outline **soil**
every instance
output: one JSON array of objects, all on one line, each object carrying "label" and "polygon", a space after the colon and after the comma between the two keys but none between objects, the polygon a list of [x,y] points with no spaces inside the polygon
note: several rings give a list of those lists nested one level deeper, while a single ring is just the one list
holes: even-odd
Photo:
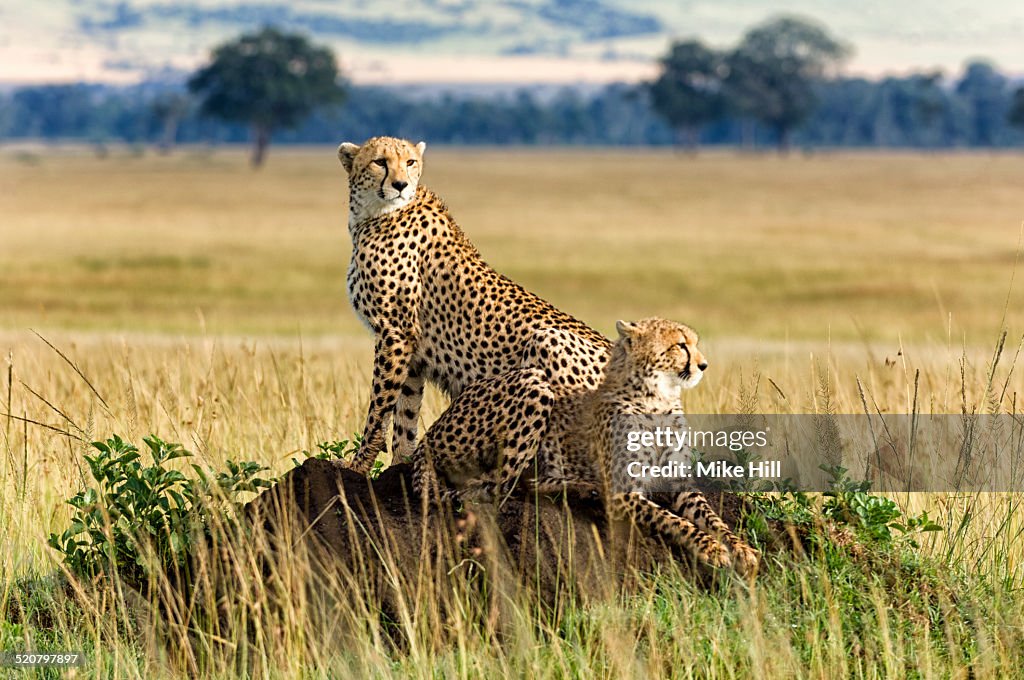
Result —
[{"label": "soil", "polygon": [[[503,579],[532,588],[544,601],[553,602],[569,580],[577,595],[599,594],[633,574],[654,570],[669,562],[689,571],[699,582],[707,584],[712,571],[694,564],[691,557],[654,539],[643,537],[621,524],[609,524],[599,501],[571,497],[556,499],[515,494],[498,504],[472,507],[471,515],[448,508],[425,507],[412,490],[410,464],[393,464],[372,481],[336,462],[312,458],[283,476],[277,485],[251,502],[245,510],[251,522],[270,534],[280,533],[287,518],[293,549],[296,535],[325,555],[324,567],[363,579],[369,585],[387,590],[388,573],[428,560],[449,576],[460,567],[487,573],[489,580]],[[739,494],[706,493],[714,509],[734,528],[741,519],[744,500]],[[794,544],[786,528],[780,524],[771,527],[776,537],[769,549],[788,549]]]}]

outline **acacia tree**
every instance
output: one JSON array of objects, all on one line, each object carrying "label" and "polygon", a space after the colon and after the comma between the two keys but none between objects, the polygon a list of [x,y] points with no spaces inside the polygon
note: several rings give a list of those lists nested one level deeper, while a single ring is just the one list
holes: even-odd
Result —
[{"label": "acacia tree", "polygon": [[338,81],[339,75],[334,55],[329,48],[313,46],[303,35],[282,33],[276,29],[268,27],[221,45],[213,51],[210,63],[192,76],[188,83],[190,91],[202,97],[200,113],[228,121],[249,123],[253,145],[251,161],[256,168],[262,164],[273,129],[296,127],[318,106],[342,102],[345,93]]},{"label": "acacia tree", "polygon": [[814,87],[827,73],[830,67],[838,64],[849,52],[848,48],[830,36],[824,28],[800,18],[780,17],[751,29],[727,59],[727,74],[724,84],[731,106],[739,115],[765,123],[776,131],[780,153],[787,150],[791,131],[812,113],[817,103]]},{"label": "acacia tree", "polygon": [[678,136],[682,136],[692,151],[698,144],[700,127],[720,118],[724,114],[725,101],[722,91],[723,58],[720,54],[696,40],[673,43],[668,54],[660,60],[661,75],[648,86],[653,109],[668,122]]}]

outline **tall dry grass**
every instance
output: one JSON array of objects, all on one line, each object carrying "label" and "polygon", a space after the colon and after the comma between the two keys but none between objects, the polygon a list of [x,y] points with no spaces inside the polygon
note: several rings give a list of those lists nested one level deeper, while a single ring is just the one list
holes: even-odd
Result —
[{"label": "tall dry grass", "polygon": [[[286,552],[265,542],[227,542],[209,559],[198,604],[160,578],[148,604],[117,581],[92,584],[71,577],[67,595],[52,580],[59,566],[44,537],[67,526],[71,509],[61,502],[88,481],[82,462],[86,441],[118,432],[137,441],[147,431],[187,443],[204,465],[219,469],[227,457],[256,459],[281,474],[317,442],[359,429],[365,397],[367,347],[326,341],[114,340],[80,335],[47,337],[88,380],[40,339],[24,337],[11,365],[11,421],[4,421],[1,606],[5,612],[44,611],[48,617],[7,632],[7,647],[87,649],[97,676],[149,678],[198,674],[220,677],[303,677],[478,676],[505,675],[635,677],[665,674],[678,677],[903,676],[914,668],[924,677],[973,672],[975,677],[1005,677],[1015,672],[1024,641],[1015,622],[1021,603],[1024,518],[1018,494],[908,494],[896,498],[910,513],[928,509],[946,530],[929,535],[914,558],[899,551],[866,565],[821,554],[806,559],[772,553],[756,588],[725,582],[709,593],[671,565],[601,599],[560,601],[554,610],[541,606],[528,588],[504,593],[502,624],[497,627],[475,581],[456,568],[463,557],[396,559],[383,547],[386,589],[396,601],[381,632],[380,584],[365,581],[379,563],[368,548],[365,569],[318,569],[319,557],[285,531]],[[786,409],[814,411],[826,397],[838,409],[856,410],[856,373],[837,357],[807,358],[763,357],[746,371],[713,379],[690,395],[689,409],[705,410]],[[968,365],[962,387],[945,383],[961,366],[907,359],[907,372],[938,391],[919,391],[921,403],[943,404],[944,393],[968,393],[971,405],[985,409],[987,365]],[[865,372],[862,379],[873,399],[891,412],[902,409],[912,384],[891,375],[888,383]],[[433,394],[426,405],[429,420],[444,402]],[[822,392],[821,371],[828,371],[829,392]],[[202,613],[226,610],[225,620]]]}]

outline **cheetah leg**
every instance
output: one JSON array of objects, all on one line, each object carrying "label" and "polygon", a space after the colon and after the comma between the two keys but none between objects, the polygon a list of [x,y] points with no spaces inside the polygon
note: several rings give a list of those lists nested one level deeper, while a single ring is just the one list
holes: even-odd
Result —
[{"label": "cheetah leg", "polygon": [[716,537],[726,545],[731,555],[734,567],[740,575],[749,576],[756,574],[760,558],[760,553],[734,534],[727,525],[714,511],[703,494],[698,491],[693,490],[680,492],[674,503],[674,509],[677,514],[692,522],[700,529]]},{"label": "cheetah leg", "polygon": [[[426,438],[414,450],[413,464],[413,488],[420,498],[424,512],[431,507],[440,507],[448,503],[454,508],[461,506],[464,499],[460,491],[444,483],[438,478],[434,463],[434,457]],[[455,544],[474,557],[479,557],[483,551],[478,543],[476,531],[477,518],[473,511],[463,507],[455,523],[454,530]]]},{"label": "cheetah leg", "polygon": [[400,388],[408,381],[410,365],[414,344],[412,336],[402,334],[396,331],[388,330],[379,335],[375,344],[373,377],[370,402],[361,445],[350,464],[351,468],[364,474],[370,471],[377,457],[385,448],[385,431],[389,419],[393,414],[400,392]]},{"label": "cheetah leg", "polygon": [[497,486],[502,496],[509,494],[520,478],[535,460],[543,437],[547,431],[554,399],[549,386],[535,373],[531,373],[532,378],[522,380],[513,392],[513,399],[509,407],[508,420],[502,449]]},{"label": "cheetah leg", "polygon": [[521,379],[510,386],[505,399],[498,402],[499,414],[483,414],[482,418],[503,419],[505,423],[504,431],[483,446],[499,446],[499,454],[495,469],[467,482],[459,493],[464,498],[473,500],[496,499],[501,503],[513,490],[520,479],[535,460],[542,438],[546,432],[553,401],[547,385],[537,378]]},{"label": "cheetah leg", "polygon": [[[537,455],[539,474],[532,487],[535,492],[546,495],[570,495],[580,499],[597,499],[601,497],[603,488],[598,480],[598,476],[592,467],[578,465],[567,459],[563,448],[564,444],[555,437],[545,437],[541,447]],[[565,426],[565,413],[561,413],[562,420],[549,426],[560,430]]]},{"label": "cheetah leg", "polygon": [[[498,485],[493,471],[465,481],[457,488],[451,486],[444,474],[445,469],[442,465],[442,474],[438,475],[438,469],[435,465],[435,455],[429,444],[429,440],[425,438],[415,449],[413,461],[413,487],[416,493],[429,505],[439,506],[446,503],[457,505],[466,501],[476,502],[493,500]],[[437,459],[444,460],[443,454]]]},{"label": "cheetah leg", "polygon": [[412,366],[407,379],[401,387],[399,397],[394,410],[392,445],[393,460],[402,461],[410,459],[413,453],[418,427],[418,419],[424,391],[424,379],[419,366]]},{"label": "cheetah leg", "polygon": [[509,493],[535,458],[548,424],[553,398],[540,370],[518,369],[496,377],[479,381],[468,386],[428,430],[414,453],[414,466],[420,470],[421,485],[425,487],[432,482],[428,468],[428,452],[432,459],[437,482],[460,488],[459,496],[463,498],[482,498]]},{"label": "cheetah leg", "polygon": [[589,481],[578,479],[572,479],[562,476],[549,476],[539,480],[533,485],[533,489],[539,494],[548,495],[559,495],[570,494],[585,498],[598,498],[601,490],[599,485]]},{"label": "cheetah leg", "polygon": [[697,560],[712,567],[725,567],[731,564],[729,553],[715,538],[701,530],[690,521],[671,512],[637,492],[614,493],[609,500],[609,513],[617,519],[630,519],[640,528],[658,534],[692,553]]},{"label": "cheetah leg", "polygon": [[414,490],[427,505],[440,505],[446,502],[458,503],[460,498],[456,490],[439,479],[435,466],[434,455],[428,442],[425,440],[415,449],[412,460],[413,475],[412,480]]}]

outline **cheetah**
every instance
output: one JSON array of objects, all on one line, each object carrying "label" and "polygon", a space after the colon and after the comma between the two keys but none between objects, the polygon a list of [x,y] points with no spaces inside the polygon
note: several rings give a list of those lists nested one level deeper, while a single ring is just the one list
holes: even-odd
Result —
[{"label": "cheetah", "polygon": [[[731,566],[747,577],[756,573],[760,554],[734,534],[695,487],[679,492],[671,510],[648,498],[652,480],[626,475],[627,463],[638,458],[624,449],[627,431],[643,428],[640,416],[682,413],[680,390],[696,387],[708,365],[698,346],[698,334],[685,325],[655,317],[635,322],[617,322],[618,337],[597,390],[561,397],[546,384],[544,371],[525,367],[468,386],[427,432],[413,456],[415,489],[438,501],[507,494],[536,458],[538,474],[529,482],[533,489],[544,494],[565,492],[602,497],[612,518],[630,520],[640,529],[662,537],[691,552],[699,561],[714,567]],[[661,451],[643,464],[662,465]]]},{"label": "cheetah", "polygon": [[361,145],[341,143],[337,155],[349,176],[349,230],[353,248],[347,276],[348,297],[357,315],[374,334],[375,342],[371,394],[359,451],[349,465],[365,474],[385,447],[386,427],[392,422],[392,457],[406,458],[412,455],[425,382],[430,381],[453,399],[474,381],[503,374],[526,365],[543,371],[549,388],[562,395],[596,389],[612,343],[598,332],[490,268],[456,222],[442,199],[420,184],[425,144],[389,137],[375,137]]}]

